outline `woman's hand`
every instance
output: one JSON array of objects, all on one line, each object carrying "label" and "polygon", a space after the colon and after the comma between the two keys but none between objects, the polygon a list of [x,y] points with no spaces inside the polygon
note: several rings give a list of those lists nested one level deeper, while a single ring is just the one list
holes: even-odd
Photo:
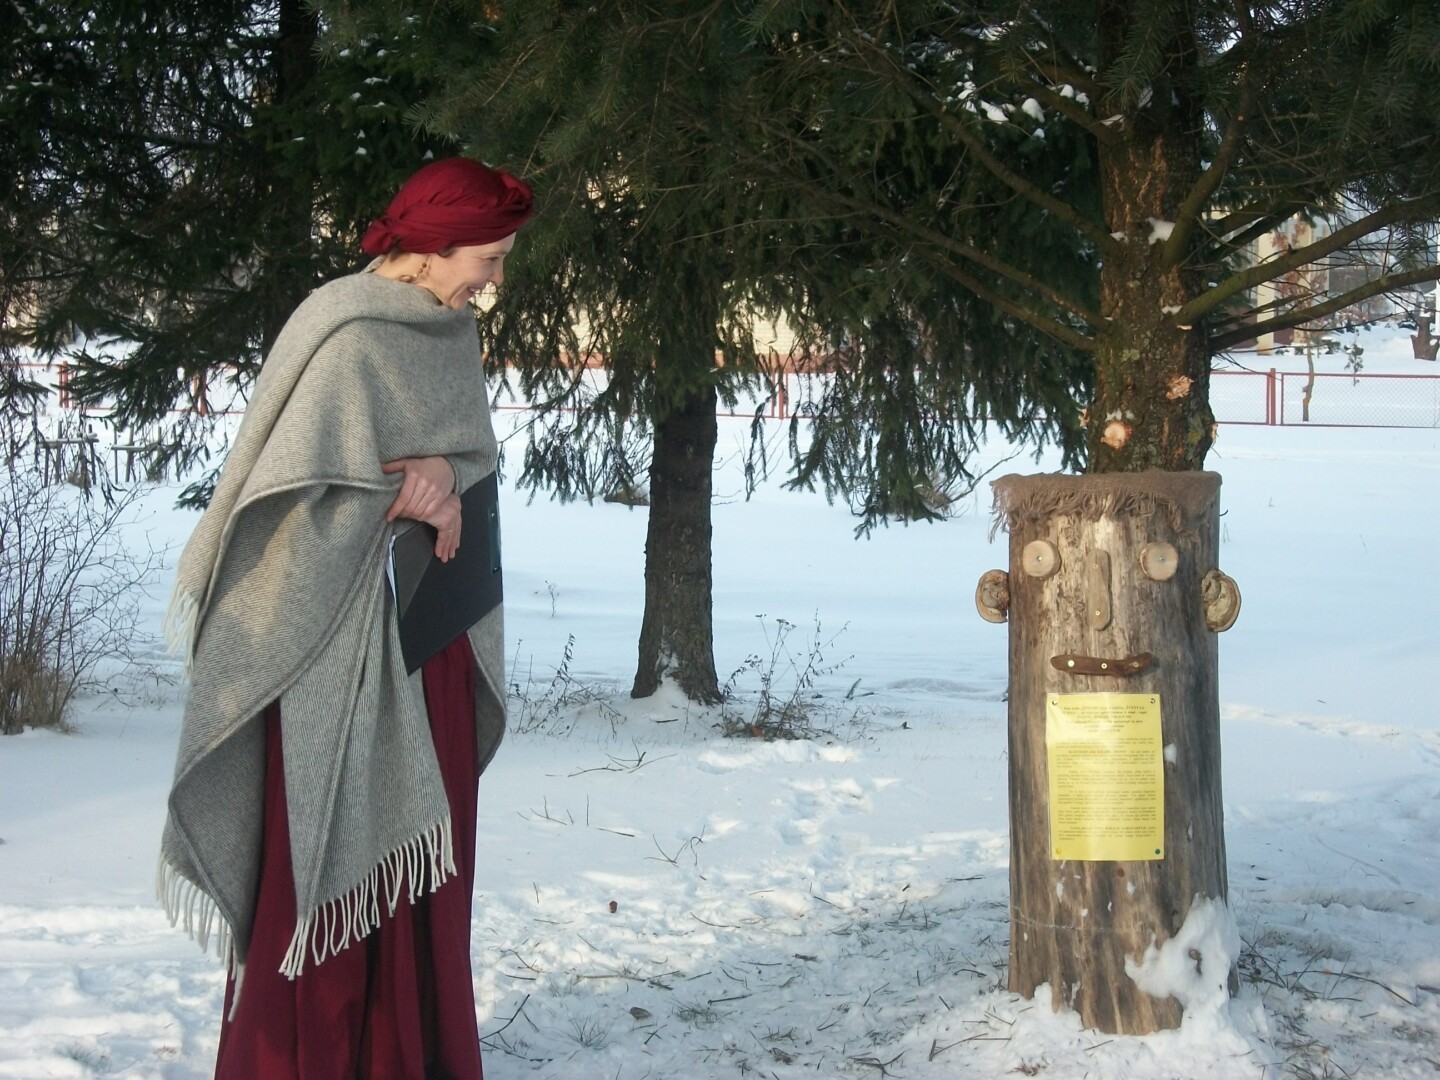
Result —
[{"label": "woman's hand", "polygon": [[462,503],[458,495],[451,494],[445,497],[436,513],[426,518],[422,519],[436,528],[438,533],[434,552],[443,564],[457,553],[460,541],[461,529]]},{"label": "woman's hand", "polygon": [[454,555],[459,546],[461,502],[453,492],[455,478],[453,470],[445,457],[405,458],[382,464],[382,471],[387,474],[404,473],[401,489],[386,514],[386,521],[392,521],[401,517],[422,521],[432,525],[439,531],[435,551],[436,556],[444,562]]}]

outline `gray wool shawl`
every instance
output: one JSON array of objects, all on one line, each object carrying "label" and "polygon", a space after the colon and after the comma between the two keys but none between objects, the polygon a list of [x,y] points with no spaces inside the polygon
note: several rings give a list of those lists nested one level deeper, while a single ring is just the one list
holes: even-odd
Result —
[{"label": "gray wool shawl", "polygon": [[[375,930],[385,909],[434,889],[455,872],[448,804],[429,730],[420,672],[406,676],[384,564],[392,527],[384,519],[402,478],[381,473],[382,461],[443,454],[451,461],[461,490],[495,470],[496,455],[474,319],[440,304],[422,287],[358,273],[318,288],[292,315],[263,365],[213,497],[182,554],[166,630],[190,656],[190,681],[161,850],[158,889],[167,912],[206,948],[211,937],[242,971],[252,934],[262,845],[265,768],[264,708],[279,700],[297,923],[282,971],[292,977]],[[503,627],[499,608],[468,633],[479,669],[475,713],[482,770],[493,755],[504,730]]]}]

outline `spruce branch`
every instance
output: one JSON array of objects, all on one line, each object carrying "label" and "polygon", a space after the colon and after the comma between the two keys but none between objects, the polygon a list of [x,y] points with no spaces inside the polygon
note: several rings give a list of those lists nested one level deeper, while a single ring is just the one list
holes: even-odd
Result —
[{"label": "spruce branch", "polygon": [[1274,279],[1291,270],[1305,266],[1397,221],[1408,220],[1425,211],[1416,201],[1394,203],[1379,209],[1321,238],[1233,275],[1184,305],[1174,318],[1177,323],[1192,323],[1214,310],[1230,298],[1260,284]]},{"label": "spruce branch", "polygon": [[1036,46],[1037,51],[1026,50],[1036,69],[1054,82],[1070,84],[1085,93],[1091,101],[1097,100],[1101,92],[1100,87],[1081,60],[1065,50],[1057,39],[1054,27],[1044,21],[1033,7],[1027,5],[1025,15],[1035,27],[1043,43]]},{"label": "spruce branch", "polygon": [[[888,70],[888,80],[924,110],[933,116],[971,152],[983,168],[1028,201],[1068,224],[1106,255],[1118,252],[1117,243],[1101,225],[1088,219],[1070,204],[1046,192],[1007,166],[985,146],[966,121],[948,108],[936,88],[928,83],[917,85],[916,73],[904,65],[901,57],[862,34],[851,33],[846,40],[857,53],[865,53],[877,58]],[[1081,124],[1088,130],[1104,126],[1090,118]]]},{"label": "spruce branch", "polygon": [[[1218,237],[1216,243],[1205,253],[1208,260],[1219,261],[1247,247],[1251,242],[1272,231],[1304,210],[1306,204],[1296,202],[1274,203],[1263,209],[1231,214],[1216,225],[1207,227],[1207,231]],[[1242,224],[1246,218],[1250,219],[1248,225]]]},{"label": "spruce branch", "polygon": [[1044,106],[1063,115],[1100,142],[1111,144],[1118,142],[1118,134],[1113,128],[1100,122],[1089,109],[1083,106],[1073,98],[1068,98],[1048,86],[1036,84],[1029,88],[1034,97]]},{"label": "spruce branch", "polygon": [[1414,285],[1440,280],[1440,265],[1433,265],[1412,270],[1383,276],[1323,302],[1292,309],[1283,314],[1249,324],[1245,324],[1212,336],[1208,344],[1212,354],[1217,353],[1264,333],[1300,326],[1381,294],[1399,290]]},{"label": "spruce branch", "polygon": [[1046,192],[1008,167],[986,147],[967,121],[945,107],[938,98],[920,91],[907,83],[904,88],[911,97],[935,116],[946,130],[955,136],[988,172],[1035,206],[1047,211],[1076,230],[1104,255],[1110,256],[1119,252],[1117,241],[1100,225],[1088,219],[1070,204]]},{"label": "spruce branch", "polygon": [[1203,171],[1185,197],[1176,213],[1173,230],[1164,245],[1161,255],[1162,263],[1168,267],[1176,266],[1183,260],[1209,201],[1223,181],[1242,143],[1248,117],[1255,104],[1256,94],[1253,78],[1247,71],[1239,105],[1227,121],[1226,129],[1214,158]]},{"label": "spruce branch", "polygon": [[[817,187],[813,193],[821,197],[832,198],[854,211],[863,211],[937,248],[985,268],[1097,328],[1104,321],[1100,315],[1031,275],[988,253],[914,220],[909,215],[839,193],[827,192]],[[972,285],[974,278],[950,276],[1000,306],[1009,313],[1024,318],[1027,323],[1077,348],[1094,348],[1088,339],[1035,312],[1022,316],[990,289]],[[943,269],[953,264],[931,258],[932,262]],[[918,253],[928,258],[926,249]]]},{"label": "spruce branch", "polygon": [[[797,184],[799,190],[852,212],[860,222],[874,217],[933,247],[984,267],[1096,328],[1104,321],[1100,315],[1040,280],[997,257],[915,220],[912,216],[869,200],[832,190],[814,181],[805,181]],[[1095,344],[1084,335],[1061,323],[1004,297],[946,261],[930,259],[950,277],[997,307],[1073,348],[1091,352]],[[817,156],[835,175],[845,175],[841,165],[823,150],[789,133],[783,133],[781,137]],[[928,248],[923,247],[918,254],[925,255]]]},{"label": "spruce branch", "polygon": [[1014,300],[1005,297],[986,286],[951,263],[936,260],[934,264],[942,272],[997,309],[1052,337],[1077,351],[1093,353],[1097,347],[1094,340],[1056,320],[1046,317]]}]

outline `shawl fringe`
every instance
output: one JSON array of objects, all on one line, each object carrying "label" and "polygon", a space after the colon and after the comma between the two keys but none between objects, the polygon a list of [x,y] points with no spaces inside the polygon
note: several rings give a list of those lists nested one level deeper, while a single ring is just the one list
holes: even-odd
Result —
[{"label": "shawl fringe", "polygon": [[[448,814],[421,834],[390,852],[365,879],[343,895],[320,905],[314,912],[298,922],[279,971],[292,981],[303,972],[307,953],[316,966],[376,930],[381,922],[380,900],[384,899],[387,916],[393,916],[404,892],[408,903],[436,890],[458,872],[454,858],[452,820]],[[207,953],[213,940],[215,954],[237,978],[244,972],[234,949],[230,928],[209,894],[162,859],[157,867],[156,892],[172,927],[179,926]]]},{"label": "shawl fringe", "polygon": [[200,610],[199,599],[191,592],[186,590],[177,582],[169,600],[162,622],[162,638],[170,654],[182,657],[187,673],[194,653],[193,648]]},{"label": "shawl fringe", "polygon": [[387,915],[394,916],[403,890],[407,892],[407,902],[413,904],[418,897],[435,891],[458,872],[454,861],[452,820],[448,814],[426,831],[387,854],[365,879],[343,895],[326,902],[297,923],[279,971],[292,981],[303,972],[307,955],[317,965],[378,929],[381,919],[380,901],[385,899]]},{"label": "shawl fringe", "polygon": [[231,929],[213,900],[205,890],[181,874],[162,857],[157,868],[156,887],[157,896],[172,927],[178,926],[205,951],[209,951],[213,936],[215,955],[233,969],[235,960]]}]

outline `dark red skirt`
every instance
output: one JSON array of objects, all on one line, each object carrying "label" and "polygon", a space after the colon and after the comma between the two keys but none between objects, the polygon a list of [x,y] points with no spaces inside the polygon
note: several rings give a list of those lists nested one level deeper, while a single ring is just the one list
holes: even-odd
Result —
[{"label": "dark red skirt", "polygon": [[279,971],[296,923],[278,703],[266,710],[267,776],[265,794],[265,833],[255,926],[238,1005],[231,1019],[234,979],[227,986],[215,1075],[218,1080],[482,1080],[470,954],[471,899],[473,892],[478,769],[474,719],[475,663],[464,634],[421,669],[433,740],[451,809],[456,876],[412,905],[404,901],[368,936],[290,980]]}]

